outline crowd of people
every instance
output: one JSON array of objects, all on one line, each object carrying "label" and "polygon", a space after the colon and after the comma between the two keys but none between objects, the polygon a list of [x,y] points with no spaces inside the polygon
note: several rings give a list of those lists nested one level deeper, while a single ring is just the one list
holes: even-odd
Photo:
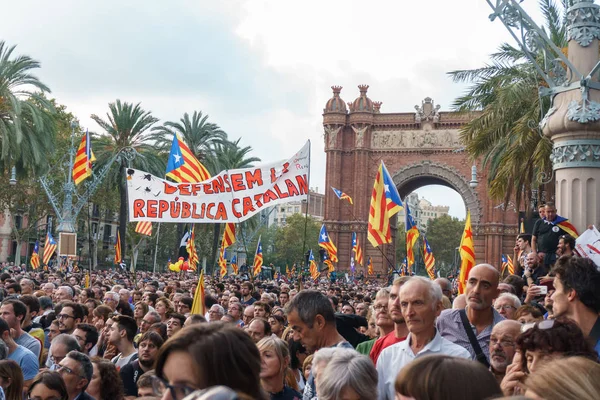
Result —
[{"label": "crowd of people", "polygon": [[122,271],[97,271],[90,274],[58,271],[28,271],[14,266],[0,275],[0,400],[59,400],[184,399],[340,399],[344,400],[401,399],[428,400],[516,398],[584,400],[600,398],[600,270],[590,260],[573,255],[571,240],[563,234],[556,236],[557,257],[548,256],[550,240],[534,228],[534,235],[518,235],[515,274],[503,277],[495,266],[481,263],[469,271],[464,294],[456,294],[453,283],[444,278],[397,277],[390,286],[345,281],[336,283],[291,280],[249,281],[237,277],[205,278],[205,315],[191,313],[198,278],[188,274],[127,274]]}]

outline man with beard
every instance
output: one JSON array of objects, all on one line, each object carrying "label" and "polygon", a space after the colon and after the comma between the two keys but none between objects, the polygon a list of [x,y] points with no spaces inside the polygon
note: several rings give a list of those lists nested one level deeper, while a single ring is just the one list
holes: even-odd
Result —
[{"label": "man with beard", "polygon": [[387,305],[388,314],[394,324],[394,328],[392,331],[381,337],[375,342],[369,356],[375,365],[381,352],[386,348],[401,341],[405,340],[408,333],[408,330],[403,316],[402,315],[399,297],[399,293],[402,285],[410,279],[410,277],[400,277],[395,279],[390,289],[390,293]]},{"label": "man with beard", "polygon": [[479,264],[472,268],[468,275],[466,289],[466,298],[467,304],[465,310],[455,309],[443,310],[437,321],[437,328],[442,336],[450,341],[463,347],[469,351],[473,359],[479,361],[489,369],[489,342],[491,333],[494,326],[504,319],[493,307],[493,302],[498,296],[499,272],[495,267],[489,264]]},{"label": "man with beard", "polygon": [[72,335],[74,331],[76,326],[81,323],[84,315],[82,306],[80,304],[72,302],[64,303],[60,312],[57,316],[57,319],[59,323],[59,329],[61,333]]},{"label": "man with beard", "polygon": [[518,322],[513,320],[505,320],[496,324],[492,330],[489,347],[490,351],[490,370],[500,384],[506,373],[507,367],[512,363],[516,348],[516,339],[519,334],[522,325]]},{"label": "man with beard", "polygon": [[137,382],[140,376],[153,368],[159,349],[164,344],[163,340],[157,332],[149,331],[144,334],[140,340],[138,351],[138,359],[131,362],[121,368],[120,372],[124,387],[124,393],[127,398],[134,398],[138,397]]}]

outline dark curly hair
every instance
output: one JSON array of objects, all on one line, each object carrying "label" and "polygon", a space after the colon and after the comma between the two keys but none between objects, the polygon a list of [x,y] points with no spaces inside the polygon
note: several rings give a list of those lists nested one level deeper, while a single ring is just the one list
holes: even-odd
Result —
[{"label": "dark curly hair", "polygon": [[553,270],[554,273],[564,287],[565,291],[574,290],[582,303],[596,313],[600,313],[600,290],[597,289],[600,287],[600,272],[591,259],[579,257],[568,257],[562,256],[557,262]]},{"label": "dark curly hair", "polygon": [[532,328],[519,335],[516,340],[517,348],[523,356],[522,361],[522,365],[523,371],[527,371],[527,358],[525,357],[526,351],[539,351],[548,354],[558,353],[567,356],[582,356],[597,361],[599,356],[593,349],[590,343],[586,341],[584,334],[575,322],[567,318],[562,317],[554,320],[541,321],[544,323],[553,323],[553,326],[547,329],[540,329],[540,323],[536,323]]},{"label": "dark curly hair", "polygon": [[99,357],[92,358],[92,363],[97,366],[100,376],[101,381],[100,384],[100,400],[124,400],[124,391],[121,377],[114,364],[109,361]]}]

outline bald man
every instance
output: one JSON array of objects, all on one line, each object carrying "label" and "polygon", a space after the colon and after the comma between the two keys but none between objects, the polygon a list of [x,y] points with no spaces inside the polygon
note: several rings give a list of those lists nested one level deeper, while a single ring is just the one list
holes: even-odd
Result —
[{"label": "bald man", "polygon": [[505,320],[496,324],[492,330],[489,347],[490,349],[490,358],[491,370],[498,382],[500,384],[506,373],[507,366],[512,363],[516,349],[516,340],[521,331],[522,324],[513,320]]},{"label": "bald man", "polygon": [[[463,347],[469,351],[473,359],[478,361],[488,368],[490,367],[489,360],[489,343],[492,330],[495,325],[505,319],[492,307],[494,299],[498,297],[499,272],[495,267],[489,264],[479,264],[472,268],[468,275],[466,287],[466,306],[465,310],[457,309],[451,309],[443,311],[437,321],[437,328],[442,336],[450,341]],[[469,335],[466,329],[470,329],[473,334]]]}]

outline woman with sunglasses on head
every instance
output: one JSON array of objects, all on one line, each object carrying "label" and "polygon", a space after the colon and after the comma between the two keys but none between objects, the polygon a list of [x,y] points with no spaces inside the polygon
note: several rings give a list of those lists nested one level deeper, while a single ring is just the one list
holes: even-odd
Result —
[{"label": "woman with sunglasses on head", "polygon": [[195,324],[184,328],[178,332],[162,346],[158,355],[155,367],[156,373],[156,391],[163,393],[162,400],[181,400],[194,391],[220,385],[227,386],[242,395],[256,399],[263,400],[267,398],[260,386],[261,359],[259,351],[248,334],[235,326],[221,322],[213,322],[209,324]]},{"label": "woman with sunglasses on head", "polygon": [[[597,354],[586,340],[579,326],[573,321],[567,318],[560,318],[553,320],[547,320],[523,325],[521,334],[516,339],[516,351],[520,356],[513,359],[513,363],[508,368],[501,385],[504,395],[522,394],[523,383],[529,374],[533,373],[543,364],[556,359],[568,356],[581,356],[597,362]],[[515,361],[521,361],[518,366]]]}]

